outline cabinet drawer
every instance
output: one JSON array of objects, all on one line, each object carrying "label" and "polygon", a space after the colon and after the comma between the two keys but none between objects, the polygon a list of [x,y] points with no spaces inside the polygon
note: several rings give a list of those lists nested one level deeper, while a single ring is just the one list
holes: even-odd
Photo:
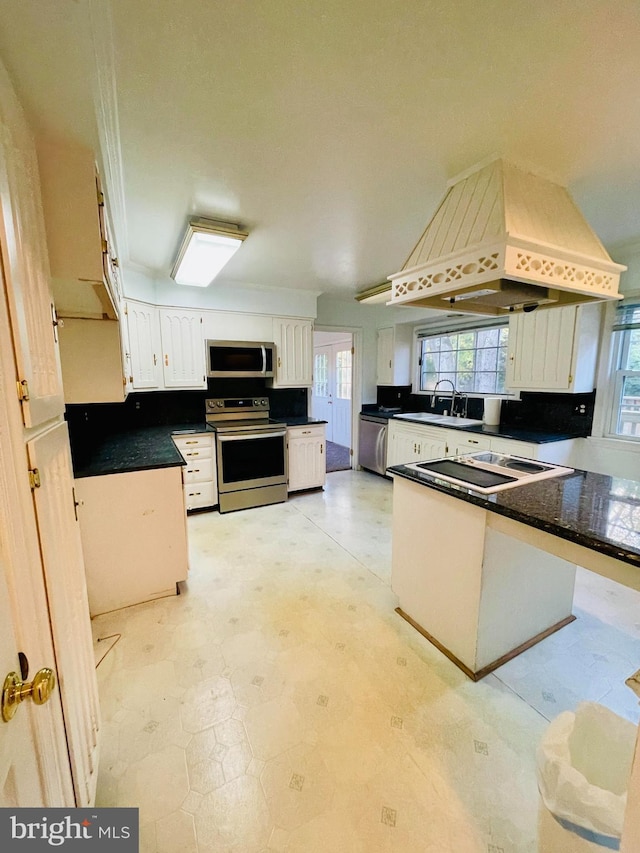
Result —
[{"label": "cabinet drawer", "polygon": [[304,438],[307,439],[316,437],[323,438],[325,434],[325,424],[320,425],[299,427],[289,427],[287,431],[289,440],[300,438]]},{"label": "cabinet drawer", "polygon": [[185,484],[194,483],[199,483],[209,481],[213,481],[214,474],[212,457],[205,457],[196,460],[194,459],[190,460],[183,470],[183,481]]},{"label": "cabinet drawer", "polygon": [[478,451],[491,449],[491,440],[485,436],[478,436],[466,434],[455,434],[455,441],[450,441],[453,437],[449,432],[449,445],[454,444],[458,449],[460,453]]},{"label": "cabinet drawer", "polygon": [[188,484],[184,486],[185,505],[187,510],[208,506],[212,506],[216,503],[215,488],[212,482],[207,483],[200,483]]},{"label": "cabinet drawer", "polygon": [[174,443],[186,461],[205,458],[211,458],[213,455],[213,436],[209,435],[190,435],[188,436],[173,437]]}]

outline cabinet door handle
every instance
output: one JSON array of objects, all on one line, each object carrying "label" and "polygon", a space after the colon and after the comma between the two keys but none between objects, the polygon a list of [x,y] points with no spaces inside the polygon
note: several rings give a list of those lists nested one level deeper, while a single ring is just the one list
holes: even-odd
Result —
[{"label": "cabinet door handle", "polygon": [[470,444],[478,444],[478,441],[476,440],[469,439],[468,442]]},{"label": "cabinet door handle", "polygon": [[196,440],[189,440],[184,443],[188,445],[191,444],[196,444],[196,446],[199,442]]},{"label": "cabinet door handle", "polygon": [[157,357],[155,353],[153,355],[153,365],[156,366],[157,364]]},{"label": "cabinet door handle", "polygon": [[169,363],[168,354],[165,354],[164,359],[165,366],[168,366]]}]

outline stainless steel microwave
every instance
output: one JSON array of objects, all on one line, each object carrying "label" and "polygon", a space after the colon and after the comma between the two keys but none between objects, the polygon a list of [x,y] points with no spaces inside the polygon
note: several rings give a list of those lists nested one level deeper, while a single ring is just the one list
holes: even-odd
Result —
[{"label": "stainless steel microwave", "polygon": [[207,374],[209,378],[267,378],[274,377],[275,344],[271,342],[234,341],[209,340],[206,342],[207,360]]}]

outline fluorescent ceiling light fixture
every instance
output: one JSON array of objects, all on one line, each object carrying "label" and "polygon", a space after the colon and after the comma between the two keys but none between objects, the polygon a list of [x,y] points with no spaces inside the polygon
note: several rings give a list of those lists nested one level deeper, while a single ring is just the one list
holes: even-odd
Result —
[{"label": "fluorescent ceiling light fixture", "polygon": [[205,287],[209,285],[240,247],[247,235],[235,225],[202,218],[192,218],[189,222],[187,232],[181,245],[171,276],[178,284]]},{"label": "fluorescent ceiling light fixture", "polygon": [[392,284],[388,281],[368,288],[355,295],[355,299],[361,303],[370,304],[376,304],[385,303],[390,300],[391,296]]}]

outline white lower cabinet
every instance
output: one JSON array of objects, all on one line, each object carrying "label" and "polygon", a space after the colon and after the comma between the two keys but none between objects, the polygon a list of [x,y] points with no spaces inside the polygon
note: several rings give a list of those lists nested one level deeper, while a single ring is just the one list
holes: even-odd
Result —
[{"label": "white lower cabinet", "polygon": [[170,467],[82,478],[74,481],[85,563],[90,612],[91,616],[177,593],[176,583],[186,579],[188,571],[188,554],[184,505],[179,467]]},{"label": "white lower cabinet", "polygon": [[480,451],[492,451],[496,453],[513,455],[558,464],[570,465],[570,458],[575,445],[575,439],[539,444],[469,432],[462,430],[453,430],[392,420],[389,423],[387,458],[387,467],[402,464]]},{"label": "white lower cabinet", "polygon": [[182,435],[172,439],[187,463],[183,470],[183,482],[186,511],[214,506],[218,503],[216,458],[215,451],[215,437],[209,433]]},{"label": "white lower cabinet", "polygon": [[447,440],[448,432],[438,428],[408,425],[392,420],[389,423],[387,451],[387,467],[412,462],[438,458],[448,454]]},{"label": "white lower cabinet", "polygon": [[480,436],[462,432],[455,431],[447,431],[447,435],[448,455],[460,455],[477,451],[492,450],[492,440],[485,436]]},{"label": "white lower cabinet", "polygon": [[288,454],[288,491],[292,492],[301,490],[324,487],[326,477],[325,429],[324,425],[288,427],[287,432]]}]

